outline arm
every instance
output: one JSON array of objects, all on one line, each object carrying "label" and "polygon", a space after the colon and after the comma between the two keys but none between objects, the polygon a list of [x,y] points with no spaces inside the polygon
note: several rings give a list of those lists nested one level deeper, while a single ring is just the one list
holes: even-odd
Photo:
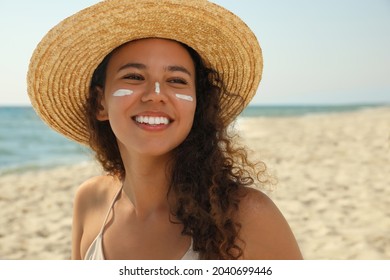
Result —
[{"label": "arm", "polygon": [[111,176],[96,176],[83,183],[78,189],[75,195],[73,209],[72,241],[72,259],[76,260],[83,259],[85,252],[99,232],[103,223],[104,218],[113,196],[118,191],[118,187],[122,184]]},{"label": "arm", "polygon": [[245,189],[245,197],[241,200],[238,218],[242,226],[240,233],[240,237],[245,244],[242,247],[244,252],[243,259],[268,259],[273,260],[280,259],[284,260],[291,259],[302,259],[302,255],[295,238],[287,222],[280,211],[268,196],[261,192],[254,189]]},{"label": "arm", "polygon": [[75,195],[73,207],[72,237],[72,260],[78,260],[82,259],[81,252],[81,244],[83,237],[85,233],[85,224],[88,210],[92,208],[95,203],[96,199],[96,190],[98,187],[98,183],[101,177],[93,177],[80,185]]},{"label": "arm", "polygon": [[80,260],[81,258],[80,248],[81,240],[83,232],[83,224],[82,219],[84,211],[83,207],[84,203],[83,204],[85,193],[84,195],[85,192],[82,187],[84,185],[81,185],[75,195],[73,209],[72,235],[72,260]]}]

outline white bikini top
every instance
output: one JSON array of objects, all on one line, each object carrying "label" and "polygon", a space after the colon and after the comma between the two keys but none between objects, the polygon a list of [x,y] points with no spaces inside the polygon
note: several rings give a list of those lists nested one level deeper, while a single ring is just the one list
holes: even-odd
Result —
[{"label": "white bikini top", "polygon": [[[122,189],[121,187],[114,197],[104,220],[101,230],[88,249],[84,258],[84,260],[105,260],[102,241],[103,239],[103,235],[106,223],[112,208],[116,200]],[[195,260],[199,259],[199,254],[191,249],[193,248],[192,243],[192,238],[191,240],[191,244],[189,248],[185,254],[181,259],[182,260]]]}]

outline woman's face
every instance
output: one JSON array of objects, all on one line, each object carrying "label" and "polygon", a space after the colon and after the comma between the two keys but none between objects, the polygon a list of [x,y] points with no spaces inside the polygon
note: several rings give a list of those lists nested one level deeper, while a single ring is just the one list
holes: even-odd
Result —
[{"label": "woman's face", "polygon": [[121,152],[136,153],[153,156],[166,155],[181,143],[188,135],[192,127],[196,104],[195,71],[193,62],[187,50],[177,42],[163,39],[143,39],[127,43],[114,52],[107,66],[105,86],[101,103],[103,109],[99,112],[97,118],[101,120],[108,120],[117,139]]}]

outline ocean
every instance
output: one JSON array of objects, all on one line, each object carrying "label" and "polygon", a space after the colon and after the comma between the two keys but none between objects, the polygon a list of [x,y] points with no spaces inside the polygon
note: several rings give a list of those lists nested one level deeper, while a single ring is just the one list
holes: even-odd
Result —
[{"label": "ocean", "polygon": [[[52,130],[43,122],[39,118],[31,107],[0,107],[0,175],[10,173],[20,172],[24,170],[31,170],[58,166],[67,164],[78,163],[91,160],[93,157],[92,153],[86,148],[66,138]],[[341,106],[249,106],[240,116],[240,118],[261,116],[262,117],[277,117],[300,116],[310,114],[351,111],[378,106],[379,105],[345,105]]]},{"label": "ocean", "polygon": [[65,138],[51,129],[39,118],[31,107],[0,107],[0,175],[8,173],[19,172],[25,170],[53,167],[83,161],[87,161],[92,158],[91,153],[84,147]]}]

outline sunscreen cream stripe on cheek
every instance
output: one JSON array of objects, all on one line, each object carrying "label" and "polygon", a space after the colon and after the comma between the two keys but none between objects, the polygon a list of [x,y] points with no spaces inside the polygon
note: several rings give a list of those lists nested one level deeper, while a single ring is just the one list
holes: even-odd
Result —
[{"label": "sunscreen cream stripe on cheek", "polygon": [[113,96],[119,97],[132,95],[134,92],[132,90],[126,89],[120,89],[116,91],[113,94]]},{"label": "sunscreen cream stripe on cheek", "polygon": [[179,94],[175,94],[178,99],[184,100],[186,101],[193,102],[193,97],[188,95]]}]

